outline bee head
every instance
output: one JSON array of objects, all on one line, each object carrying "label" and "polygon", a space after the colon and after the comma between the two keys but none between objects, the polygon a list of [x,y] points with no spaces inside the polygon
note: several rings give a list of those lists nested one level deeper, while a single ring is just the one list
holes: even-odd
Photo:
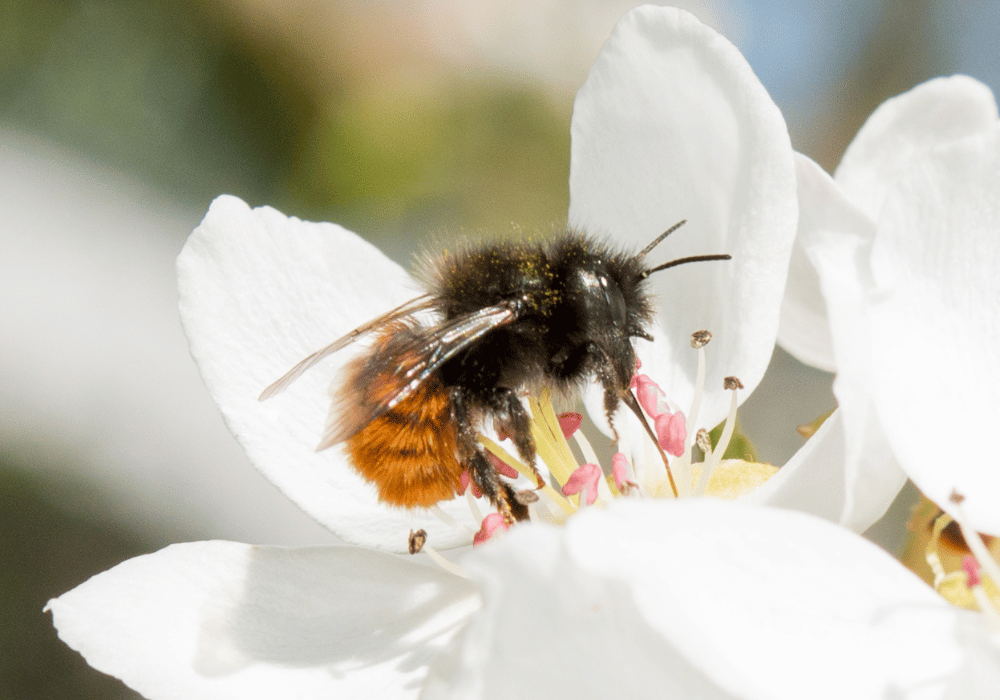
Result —
[{"label": "bee head", "polygon": [[581,338],[590,348],[590,353],[604,357],[603,368],[614,375],[614,384],[624,389],[628,387],[635,370],[636,358],[632,342],[633,337],[651,338],[645,330],[652,316],[652,305],[644,289],[640,275],[643,269],[636,264],[634,256],[623,256],[601,251],[595,252],[575,261],[567,280],[567,295],[572,301],[573,311],[571,315],[577,325]]},{"label": "bee head", "polygon": [[635,256],[611,255],[599,265],[605,274],[594,271],[594,276],[598,282],[594,287],[595,291],[588,297],[592,305],[598,304],[603,292],[603,304],[606,309],[607,323],[594,333],[623,387],[627,387],[634,372],[636,356],[631,338],[640,337],[647,340],[653,339],[646,329],[653,316],[652,303],[645,288],[645,282],[653,273],[688,263],[732,259],[730,254],[711,254],[683,257],[651,267],[645,267],[645,256],[668,236],[685,224],[687,220],[682,220],[661,234]]}]

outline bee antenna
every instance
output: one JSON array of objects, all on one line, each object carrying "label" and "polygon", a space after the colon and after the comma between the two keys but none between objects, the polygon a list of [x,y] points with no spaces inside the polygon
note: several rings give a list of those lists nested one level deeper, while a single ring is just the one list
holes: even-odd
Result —
[{"label": "bee antenna", "polygon": [[637,257],[642,258],[647,254],[668,236],[686,223],[687,219],[680,221],[669,228],[661,234],[639,253]]},{"label": "bee antenna", "polygon": [[723,260],[729,260],[733,257],[728,254],[712,254],[710,255],[700,255],[681,258],[665,263],[644,271],[639,276],[640,280],[647,278],[652,273],[680,265],[695,262]]}]

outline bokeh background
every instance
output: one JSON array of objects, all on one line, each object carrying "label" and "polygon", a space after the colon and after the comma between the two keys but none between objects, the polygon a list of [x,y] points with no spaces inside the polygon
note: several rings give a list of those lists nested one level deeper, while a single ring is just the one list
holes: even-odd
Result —
[{"label": "bokeh background", "polygon": [[[177,320],[173,260],[214,197],[227,192],[303,218],[336,221],[362,234],[402,263],[437,236],[549,228],[566,217],[571,99],[615,22],[634,3],[615,0],[380,0],[0,0],[0,698],[135,698],[123,685],[94,671],[58,641],[42,608],[46,601],[122,560],[178,541],[215,538],[281,544],[328,543],[333,537],[289,504],[247,464],[201,385]],[[988,0],[694,1],[681,3],[740,47],[785,115],[795,147],[831,170],[860,124],[878,103],[930,77],[963,71],[997,89],[1000,4]],[[765,459],[782,464],[801,443],[793,429],[833,407],[829,376],[804,368],[779,350],[763,385],[742,410],[743,425]],[[914,494],[908,491],[876,539],[893,549]]]}]

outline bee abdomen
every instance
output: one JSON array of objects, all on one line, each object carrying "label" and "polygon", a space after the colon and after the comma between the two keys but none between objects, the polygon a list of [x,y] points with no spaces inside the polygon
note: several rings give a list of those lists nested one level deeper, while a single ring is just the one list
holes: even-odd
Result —
[{"label": "bee abdomen", "polygon": [[460,477],[463,470],[456,456],[456,436],[452,421],[449,392],[435,376],[426,381],[410,396],[371,421],[348,440],[347,447],[355,467],[362,476],[377,487],[381,502],[404,507],[427,507],[460,494]]}]

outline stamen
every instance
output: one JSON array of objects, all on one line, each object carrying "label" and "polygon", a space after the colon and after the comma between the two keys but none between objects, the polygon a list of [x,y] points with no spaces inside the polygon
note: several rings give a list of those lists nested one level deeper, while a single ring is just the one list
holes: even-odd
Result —
[{"label": "stamen", "polygon": [[937,550],[941,534],[944,530],[952,521],[951,516],[946,513],[941,513],[934,521],[929,542],[925,548],[925,559],[935,577],[933,583],[935,590],[939,590],[947,574]]},{"label": "stamen", "polygon": [[509,529],[510,525],[506,522],[501,514],[497,513],[491,513],[484,518],[479,531],[473,537],[473,546],[478,546],[499,535]]},{"label": "stamen", "polygon": [[983,587],[979,571],[980,567],[975,557],[968,555],[962,558],[962,568],[966,575],[966,584],[972,594],[978,608],[989,621],[994,630],[1000,630],[1000,612]]},{"label": "stamen", "polygon": [[561,521],[547,504],[552,500],[546,501],[540,498],[538,501],[528,504],[528,508],[529,518],[531,522],[536,522],[556,523]]},{"label": "stamen", "polygon": [[[659,444],[659,439],[647,419],[648,414],[639,403],[636,396],[632,392],[632,387],[639,387],[645,382],[652,384],[652,381],[642,377],[635,377],[628,390],[621,397],[622,403],[632,411],[656,448],[658,455],[662,461],[671,492],[675,498],[679,497],[679,493],[670,463],[665,452]],[[659,412],[659,406],[655,405],[653,419]],[[616,433],[620,441],[621,435]],[[657,398],[656,404],[660,403]],[[659,391],[657,386],[655,391]]]},{"label": "stamen", "polygon": [[448,560],[432,547],[425,544],[423,550],[430,559],[447,571],[457,576],[468,579],[472,577],[460,566]]},{"label": "stamen", "polygon": [[477,438],[489,454],[496,457],[503,463],[531,481],[535,480],[534,474],[532,470],[517,459],[504,448],[496,442],[485,436],[480,434]]},{"label": "stamen", "polygon": [[[704,348],[712,338],[711,332],[707,330],[701,330],[692,334],[692,347],[696,349],[698,354],[698,364],[691,407],[687,414],[690,426],[696,425],[704,388],[706,376],[706,353]],[[689,430],[685,443],[684,452],[688,453],[691,448],[691,435]]]},{"label": "stamen", "polygon": [[467,572],[460,566],[448,560],[439,553],[432,547],[426,544],[427,540],[427,534],[425,530],[421,529],[416,531],[410,531],[409,538],[409,553],[412,555],[422,552],[426,554],[429,558],[448,572],[460,577],[467,578],[471,578]]},{"label": "stamen", "polygon": [[573,412],[566,412],[559,414],[557,419],[564,437],[568,440],[574,433],[578,431],[582,423],[583,418],[582,414]]},{"label": "stamen", "polygon": [[730,410],[727,416],[723,430],[716,448],[707,454],[698,481],[694,491],[695,496],[703,496],[710,481],[712,473],[720,464],[734,432],[738,405],[738,397],[737,390],[744,387],[737,377],[725,377],[724,382],[724,389],[732,391]]},{"label": "stamen", "polygon": [[695,440],[696,445],[701,449],[703,453],[708,454],[712,452],[711,439],[710,434],[708,430],[702,428],[697,431],[697,434]]},{"label": "stamen", "polygon": [[965,555],[962,559],[961,567],[966,574],[966,585],[970,588],[981,586],[981,579],[979,575],[979,568],[974,557],[970,555]]},{"label": "stamen", "polygon": [[[681,460],[681,478],[678,482],[674,476],[678,462],[669,463],[666,457],[666,445],[671,444],[670,454],[676,456],[677,450],[670,440],[669,421],[673,414],[662,390],[651,378],[643,374],[635,374],[630,383],[630,389],[635,392],[635,397],[630,393],[623,397],[623,401],[635,414],[650,437],[657,456],[663,461],[667,481],[663,482],[662,477],[644,472],[642,480],[647,486],[651,493],[659,494],[669,483],[669,491],[675,498],[686,494],[686,468]],[[624,440],[619,434],[619,451],[629,450]],[[651,451],[644,448],[642,453],[648,457]],[[654,428],[650,428],[647,417],[654,422]],[[646,448],[647,444],[644,440],[641,444]],[[677,489],[680,483],[681,490]],[[646,460],[638,460],[642,463]]]},{"label": "stamen", "polygon": [[[507,452],[504,448],[485,436],[480,435],[479,439],[488,452],[496,456],[515,469],[523,476],[534,482],[535,478],[533,472],[522,463]],[[543,484],[539,489],[548,496],[567,514],[572,514],[575,510],[573,505],[557,491],[547,484]]]},{"label": "stamen", "polygon": [[466,492],[467,502],[473,517],[477,522],[481,522],[484,517],[481,510],[479,508],[474,495],[472,489],[467,489]]},{"label": "stamen", "polygon": [[741,381],[737,377],[733,376],[728,376],[724,378],[724,389],[734,391],[739,390],[745,388]]},{"label": "stamen", "polygon": [[[568,439],[573,437],[583,457],[584,462],[599,464],[599,460],[594,449],[580,428],[582,421],[582,414],[571,412],[565,412],[558,415],[558,421],[564,437]],[[598,483],[598,497],[604,500],[612,499],[612,494],[606,480]]]},{"label": "stamen", "polygon": [[580,431],[579,431],[573,435],[577,445],[580,449],[585,461],[597,464],[599,461],[595,451],[586,436]]},{"label": "stamen", "polygon": [[961,504],[965,497],[957,493],[953,493],[950,500],[953,505],[953,518],[958,523],[967,546],[980,565],[996,585],[1000,587],[1000,565],[993,558],[984,544],[981,537],[970,525]]},{"label": "stamen", "polygon": [[[564,483],[576,465],[555,415],[551,408],[548,395],[543,395],[540,399],[532,398],[528,400],[533,419],[530,423],[532,435],[536,445],[536,451],[548,467],[550,472],[557,482]],[[547,403],[549,410],[545,411]]]},{"label": "stamen", "polygon": [[603,477],[603,473],[597,463],[588,463],[577,467],[562,488],[563,494],[569,496],[578,494],[581,505],[591,505],[596,501],[598,494],[598,481]]},{"label": "stamen", "polygon": [[638,374],[633,377],[632,384],[639,402],[643,409],[649,416],[654,418],[663,411],[663,394],[658,385],[650,378],[644,374]]},{"label": "stamen", "polygon": [[425,544],[427,539],[427,535],[426,530],[420,529],[416,531],[411,530],[409,534],[408,543],[408,550],[411,555],[419,553]]},{"label": "stamen", "polygon": [[713,336],[711,332],[707,330],[699,330],[692,333],[691,340],[691,346],[695,349],[700,349],[706,346],[711,340]]},{"label": "stamen", "polygon": [[655,429],[660,447],[673,456],[680,457],[685,451],[685,443],[687,436],[686,422],[683,413],[677,412],[672,414],[668,411],[665,411],[655,418]]},{"label": "stamen", "polygon": [[477,498],[481,498],[483,494],[478,487],[472,480],[468,470],[464,470],[460,476],[461,493],[471,493],[472,497]]},{"label": "stamen", "polygon": [[501,475],[511,479],[516,479],[520,473],[516,469],[502,460],[497,456],[487,451],[487,457],[492,465]]},{"label": "stamen", "polygon": [[473,531],[471,529],[460,523],[438,506],[434,505],[428,509],[441,520],[464,535],[470,537],[474,535]]},{"label": "stamen", "polygon": [[519,490],[514,493],[514,499],[522,505],[527,506],[531,504],[539,502],[539,497],[535,491],[529,490]]},{"label": "stamen", "polygon": [[621,452],[616,452],[612,458],[612,475],[614,479],[616,487],[621,494],[627,496],[634,490],[638,491],[638,485],[629,479],[629,465],[626,456]]},{"label": "stamen", "polygon": [[568,441],[558,417],[555,413],[551,400],[551,391],[546,388],[537,399],[538,410],[543,423],[547,428],[551,435],[556,448],[566,461],[569,472],[576,467],[576,461],[569,446]]},{"label": "stamen", "polygon": [[949,514],[941,512],[934,520],[931,530],[931,535],[924,551],[925,559],[934,574],[933,587],[946,600],[952,604],[961,607],[974,610],[976,605],[974,596],[970,588],[966,585],[965,578],[962,571],[953,571],[948,573],[938,551],[942,534],[953,521]]}]

